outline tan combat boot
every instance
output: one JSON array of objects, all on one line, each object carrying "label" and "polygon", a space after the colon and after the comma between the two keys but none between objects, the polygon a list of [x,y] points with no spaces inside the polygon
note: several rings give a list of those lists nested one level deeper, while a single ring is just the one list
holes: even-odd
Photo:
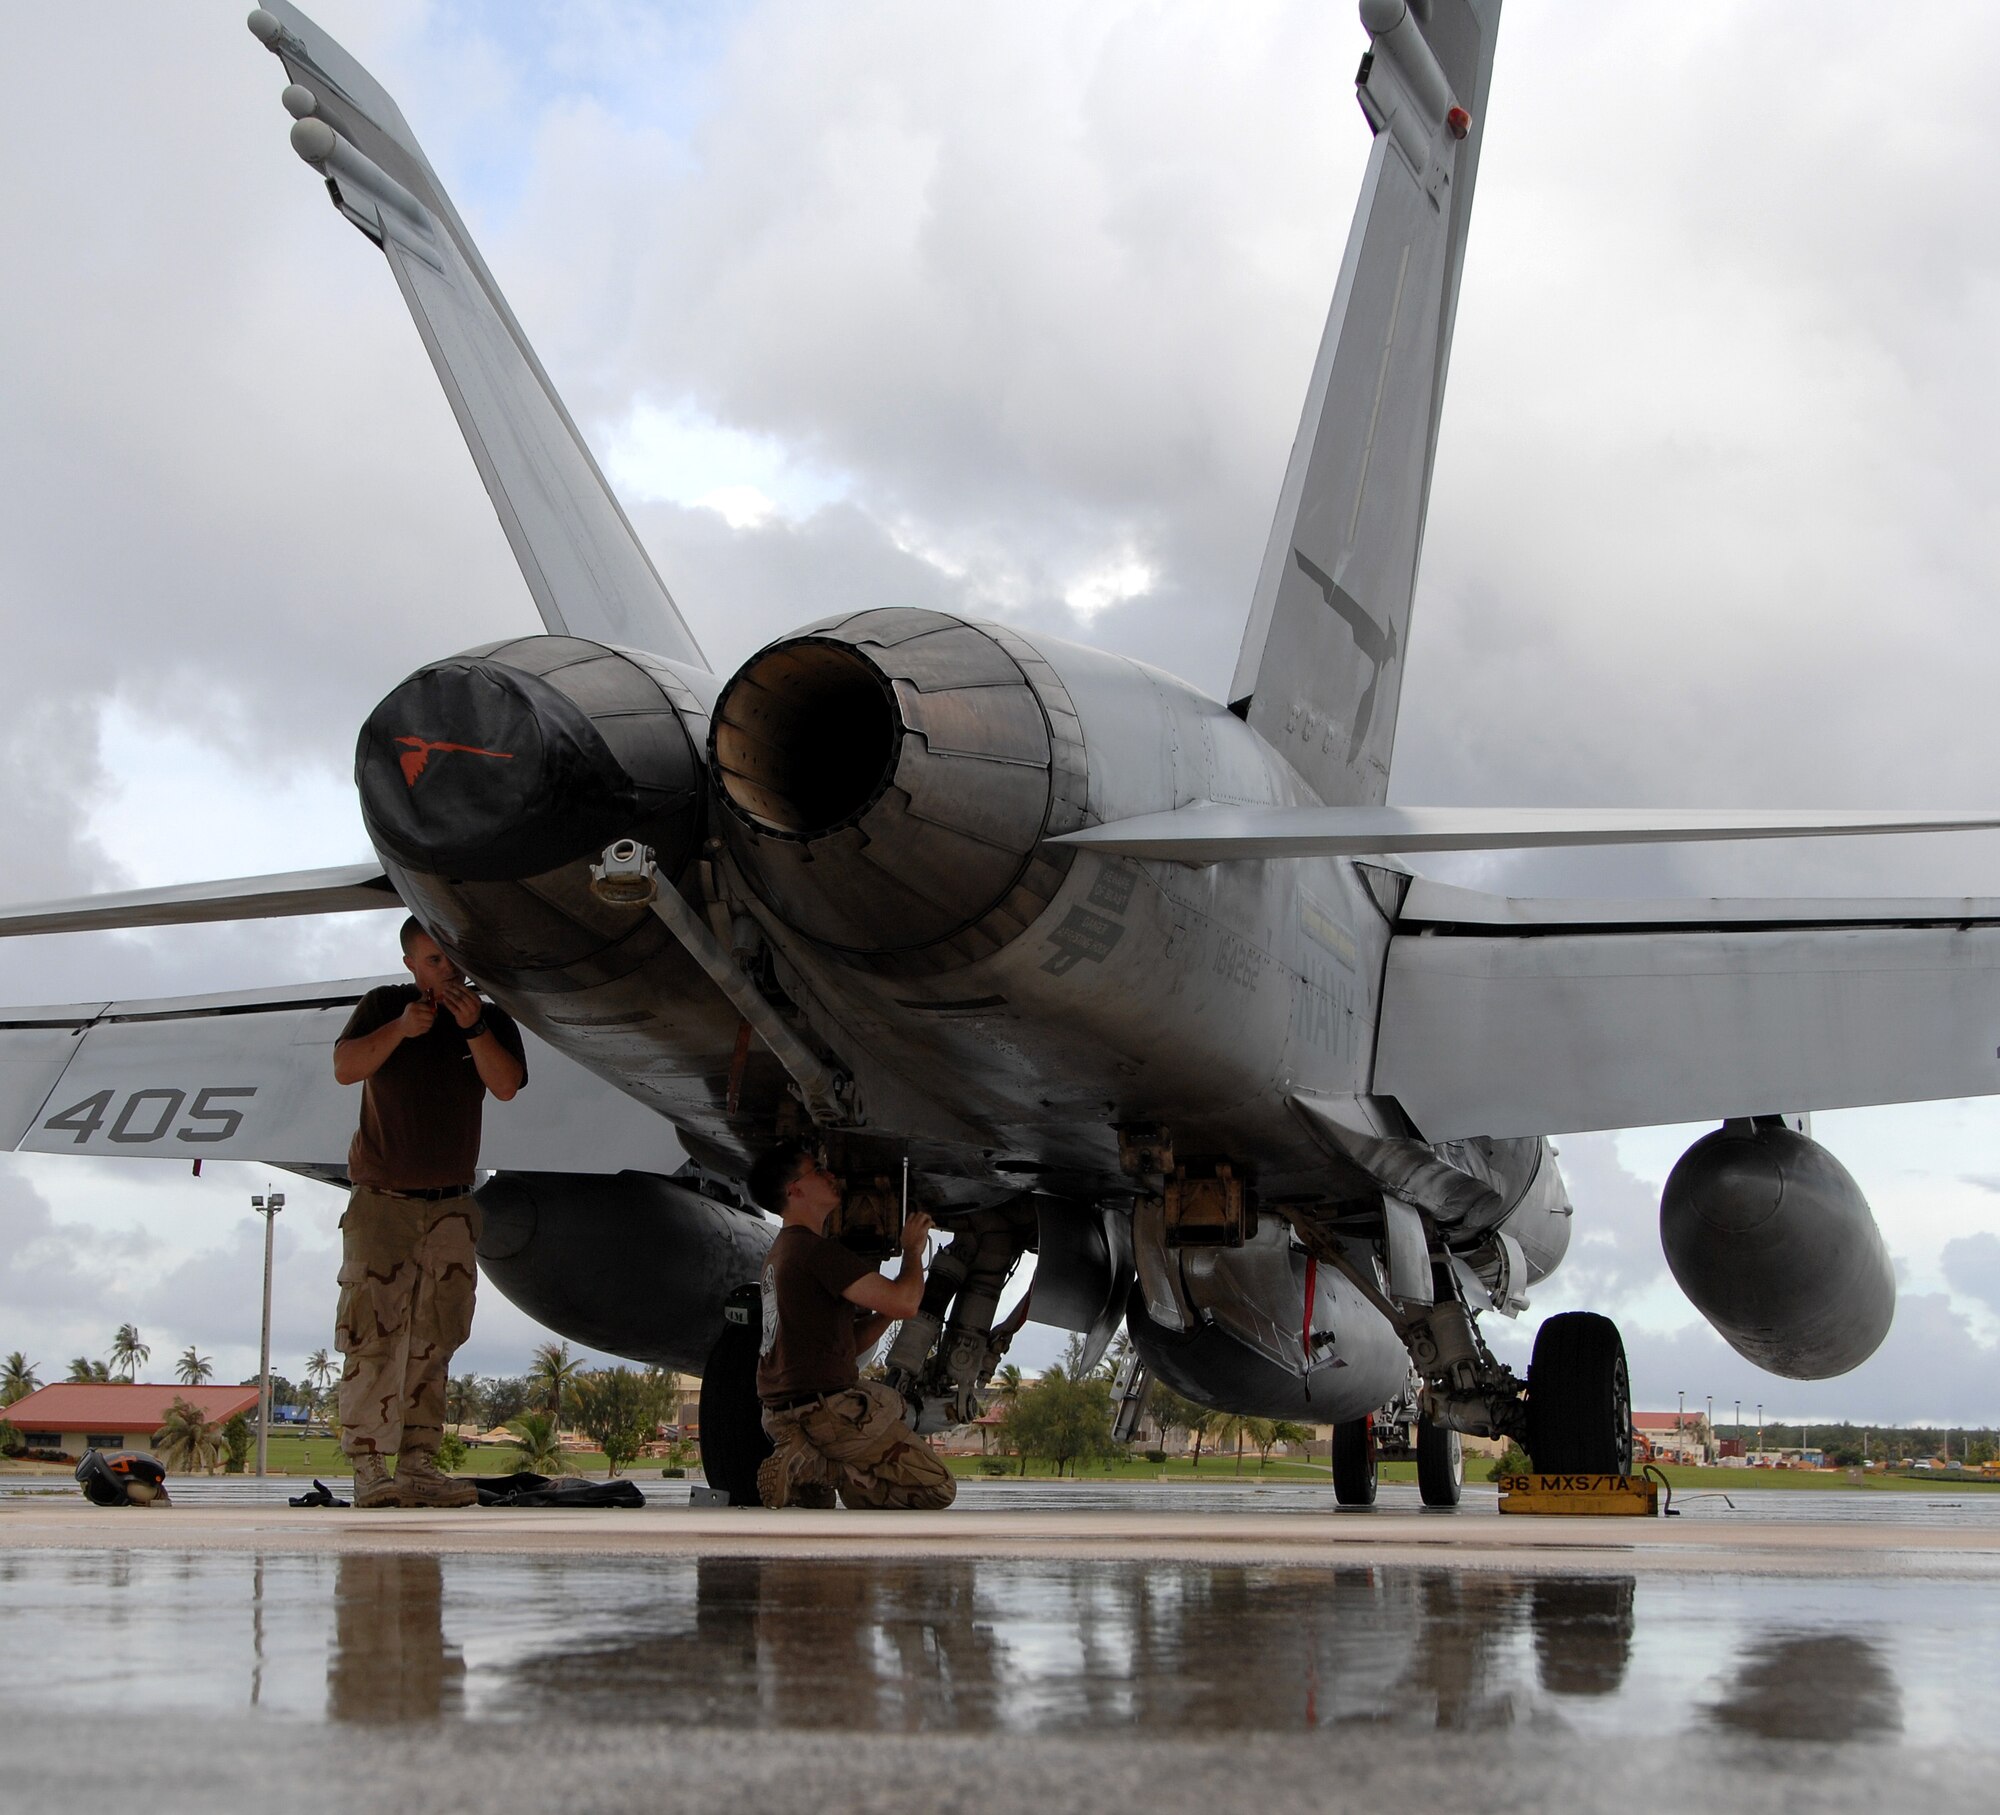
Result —
[{"label": "tan combat boot", "polygon": [[381,1456],[372,1451],[353,1457],[354,1479],[354,1504],[359,1508],[394,1508],[403,1504]]},{"label": "tan combat boot", "polygon": [[471,1482],[453,1478],[440,1470],[432,1454],[422,1451],[403,1451],[398,1458],[395,1486],[402,1504],[409,1507],[458,1508],[477,1505],[477,1490]]},{"label": "tan combat boot", "polygon": [[759,1465],[757,1482],[761,1503],[767,1508],[797,1507],[808,1510],[832,1510],[836,1504],[834,1486],[822,1478],[823,1466],[816,1457],[799,1446],[780,1445]]}]

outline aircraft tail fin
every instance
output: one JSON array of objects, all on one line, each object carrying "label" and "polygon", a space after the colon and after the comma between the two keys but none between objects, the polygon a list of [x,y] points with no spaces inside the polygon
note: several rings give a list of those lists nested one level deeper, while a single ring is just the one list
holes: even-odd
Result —
[{"label": "aircraft tail fin", "polygon": [[1361,16],[1372,40],[1358,79],[1358,98],[1376,137],[1258,581],[1229,697],[1231,707],[1286,756],[1329,805],[1378,806],[1386,796],[1404,657],[1501,0],[1362,0]]},{"label": "aircraft tail fin", "polygon": [[290,80],[283,101],[295,118],[292,146],[324,179],[337,207],[387,258],[546,628],[706,668],[699,648],[395,102],[352,56],[288,0],[267,0],[248,17],[252,33],[282,60]]}]

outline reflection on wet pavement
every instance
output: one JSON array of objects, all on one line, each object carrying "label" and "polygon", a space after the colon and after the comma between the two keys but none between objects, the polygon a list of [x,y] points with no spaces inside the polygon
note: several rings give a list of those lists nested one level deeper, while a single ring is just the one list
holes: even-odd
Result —
[{"label": "reflection on wet pavement", "polygon": [[332,1720],[366,1722],[426,1720],[460,1712],[464,1661],[457,1648],[445,1639],[443,1566],[436,1555],[388,1554],[346,1554],[338,1559],[334,1592],[335,1629],[327,1670],[327,1714]]},{"label": "reflection on wet pavement", "polygon": [[1721,1698],[1706,1711],[1715,1725],[1769,1739],[1806,1739],[1832,1741],[1894,1735],[1903,1728],[1900,1688],[1879,1647],[1857,1634],[1778,1631],[1759,1638],[1746,1647]]},{"label": "reflection on wet pavement", "polygon": [[1952,1582],[1532,1574],[1445,1568],[1158,1565],[1080,1560],[952,1559],[832,1562],[816,1559],[14,1552],[0,1556],[9,1643],[0,1652],[0,1703],[13,1712],[236,1710],[335,1722],[544,1721],[860,1732],[1081,1733],[1117,1728],[1186,1735],[1365,1727],[1483,1732],[1531,1725],[1602,1735],[1661,1735],[1695,1728],[1767,1740],[1991,1743],[2000,1729],[2000,1648],[1979,1596]]}]

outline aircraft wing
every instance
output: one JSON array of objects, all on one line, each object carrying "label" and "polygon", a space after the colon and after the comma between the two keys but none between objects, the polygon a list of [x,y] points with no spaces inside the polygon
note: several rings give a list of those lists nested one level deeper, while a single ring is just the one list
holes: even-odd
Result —
[{"label": "aircraft wing", "polygon": [[1206,803],[1082,828],[1047,841],[1090,848],[1103,854],[1167,860],[1187,864],[1320,856],[1351,857],[1387,854],[1870,835],[2000,828],[2000,812],[1623,808],[1356,807],[1229,805]]},{"label": "aircraft wing", "polygon": [[1379,1026],[1373,1089],[1400,1101],[1426,1140],[1561,1133],[2000,1093],[2000,899],[1575,901],[1514,900],[1413,879],[1405,895],[1390,945]]},{"label": "aircraft wing", "polygon": [[[343,1176],[360,1093],[334,1082],[331,1046],[362,993],[395,977],[328,982],[287,989],[184,998],[0,1009],[0,1149],[103,1157],[249,1160],[323,1176]],[[489,1169],[607,1174],[629,1169],[669,1174],[683,1157],[671,1125],[522,1029],[531,1083],[512,1102],[487,1106],[480,1163]]]},{"label": "aircraft wing", "polygon": [[631,647],[706,669],[702,653],[393,99],[339,44],[295,6],[270,0],[250,14],[250,30],[285,63],[294,150],[323,176],[339,211],[385,253],[548,631]]},{"label": "aircraft wing", "polygon": [[369,864],[194,883],[0,907],[0,937],[72,931],[95,931],[401,908],[402,904],[379,865]]}]

